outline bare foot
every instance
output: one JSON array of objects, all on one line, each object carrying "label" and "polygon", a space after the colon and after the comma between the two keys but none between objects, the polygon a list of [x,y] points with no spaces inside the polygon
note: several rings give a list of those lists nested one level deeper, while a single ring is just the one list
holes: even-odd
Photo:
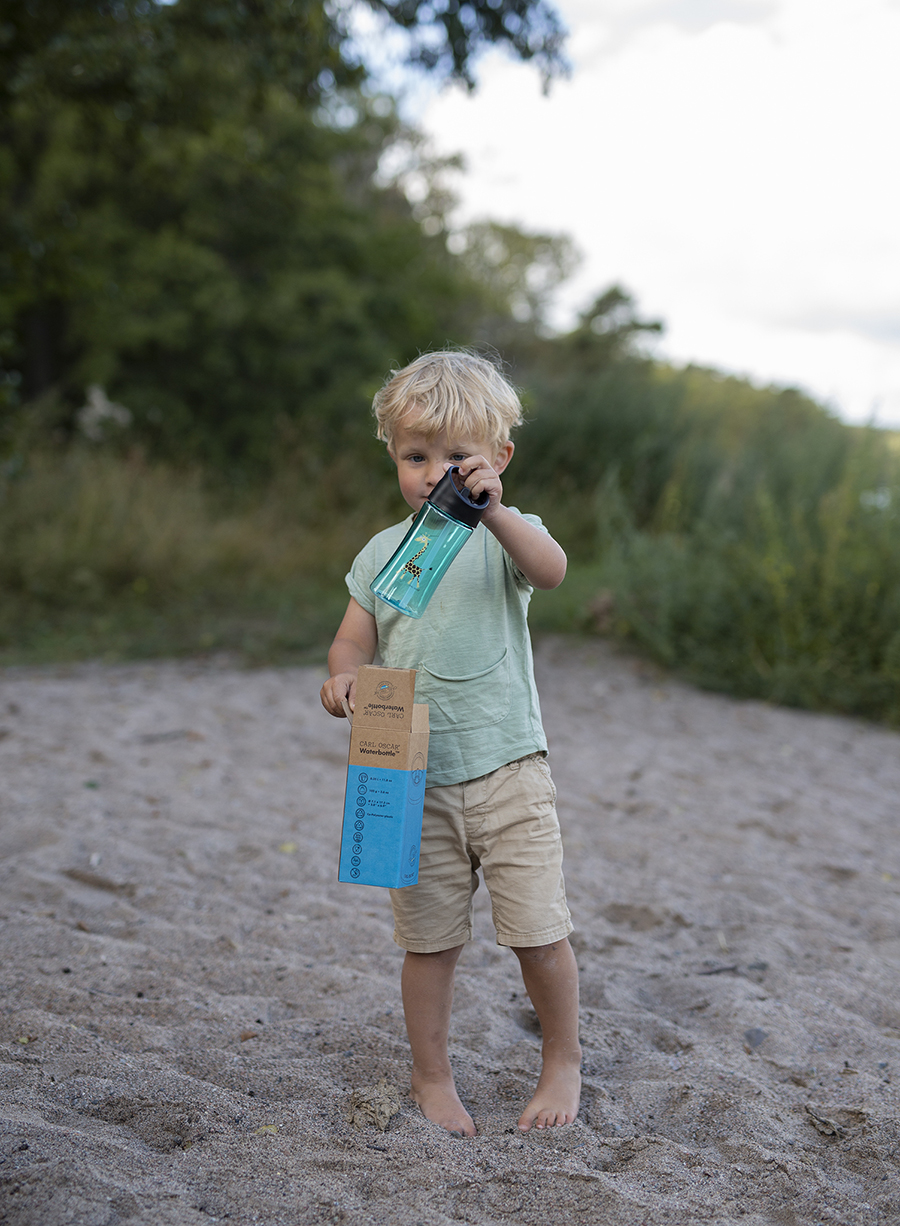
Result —
[{"label": "bare foot", "polygon": [[472,1137],[477,1134],[474,1122],[463,1106],[456,1091],[452,1076],[444,1078],[426,1078],[417,1076],[414,1071],[412,1078],[411,1094],[425,1116],[454,1135]]},{"label": "bare foot", "polygon": [[581,1078],[579,1066],[567,1063],[554,1066],[545,1064],[534,1095],[518,1121],[519,1130],[527,1131],[534,1127],[538,1129],[563,1125],[573,1122],[577,1116],[580,1099]]}]

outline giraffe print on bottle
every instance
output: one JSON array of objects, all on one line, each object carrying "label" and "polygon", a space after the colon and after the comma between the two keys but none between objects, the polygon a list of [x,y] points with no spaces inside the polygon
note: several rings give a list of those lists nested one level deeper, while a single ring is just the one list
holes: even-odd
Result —
[{"label": "giraffe print on bottle", "polygon": [[416,543],[421,543],[423,547],[405,563],[402,569],[408,572],[415,580],[417,590],[419,586],[419,580],[422,574],[422,567],[416,565],[416,561],[425,551],[430,543],[430,538],[424,534],[415,538]]}]

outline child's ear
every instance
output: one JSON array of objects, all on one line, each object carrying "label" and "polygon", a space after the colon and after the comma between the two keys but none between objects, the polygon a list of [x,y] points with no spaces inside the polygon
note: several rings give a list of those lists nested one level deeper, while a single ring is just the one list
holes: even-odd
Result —
[{"label": "child's ear", "polygon": [[511,440],[507,440],[498,450],[495,456],[493,467],[498,474],[502,473],[510,461],[514,452],[515,446]]}]

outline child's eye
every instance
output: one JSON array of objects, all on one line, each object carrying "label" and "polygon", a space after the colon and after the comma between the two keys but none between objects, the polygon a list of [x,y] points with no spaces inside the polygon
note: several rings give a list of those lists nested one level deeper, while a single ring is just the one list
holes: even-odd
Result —
[{"label": "child's eye", "polygon": [[458,463],[468,458],[467,453],[454,453],[450,458],[454,463]]}]

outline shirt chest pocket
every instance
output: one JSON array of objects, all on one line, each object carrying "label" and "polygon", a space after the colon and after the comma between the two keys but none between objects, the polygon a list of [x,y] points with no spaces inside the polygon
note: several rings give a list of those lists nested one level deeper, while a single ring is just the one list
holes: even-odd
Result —
[{"label": "shirt chest pocket", "polygon": [[478,672],[460,676],[449,676],[435,672],[424,662],[420,665],[416,691],[417,700],[429,702],[429,727],[435,732],[464,732],[486,727],[499,722],[507,716],[510,706],[509,649],[505,649],[497,662]]}]

